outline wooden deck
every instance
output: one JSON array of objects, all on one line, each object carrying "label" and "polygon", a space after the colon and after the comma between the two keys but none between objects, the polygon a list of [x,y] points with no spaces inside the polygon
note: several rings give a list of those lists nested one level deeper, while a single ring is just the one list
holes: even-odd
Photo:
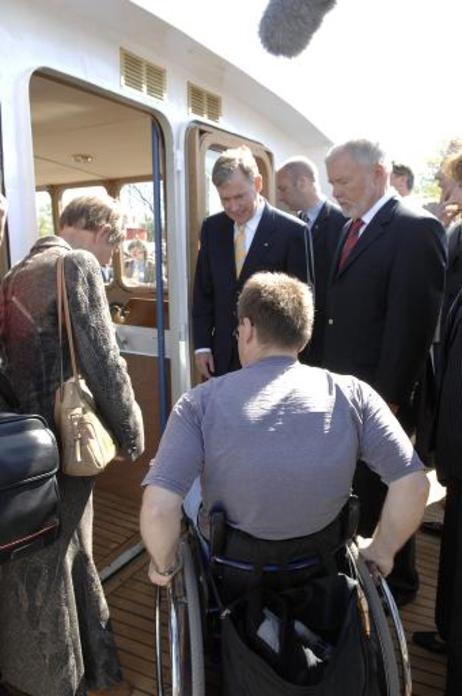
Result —
[{"label": "wooden deck", "polygon": [[[154,655],[154,590],[147,577],[147,559],[144,553],[104,584],[110,607],[114,631],[125,676],[134,687],[133,696],[156,695]],[[115,555],[137,541],[138,504],[125,501],[112,494],[99,492],[95,504],[95,557],[100,568],[107,564]],[[419,570],[421,579],[421,589],[415,602],[403,609],[402,618],[408,637],[416,630],[433,629],[434,600],[439,549],[439,539],[419,533],[417,541]],[[413,696],[440,696],[444,691],[445,669],[445,657],[430,654],[409,642],[414,689]],[[207,696],[216,696],[219,692],[216,675],[209,668]],[[427,519],[441,519],[442,510],[439,504],[434,502],[427,510]]]}]

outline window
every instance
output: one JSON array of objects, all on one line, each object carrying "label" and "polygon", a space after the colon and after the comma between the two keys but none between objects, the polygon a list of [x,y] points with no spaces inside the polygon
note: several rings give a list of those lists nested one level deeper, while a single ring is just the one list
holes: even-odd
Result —
[{"label": "window", "polygon": [[49,236],[55,234],[52,212],[52,203],[50,193],[44,190],[44,191],[36,191],[36,204],[37,224],[39,237]]},{"label": "window", "polygon": [[214,149],[210,149],[206,151],[205,160],[205,194],[206,216],[208,216],[222,211],[221,201],[216,188],[212,182],[212,173],[213,167],[221,152]]},{"label": "window", "polygon": [[[123,246],[122,266],[124,283],[128,286],[155,286],[154,216],[153,191],[153,185],[151,181],[141,181],[125,184],[121,187],[119,196],[124,213],[127,236]],[[162,233],[162,263],[164,288],[167,284],[167,267],[165,228],[163,224]],[[161,183],[161,219],[164,220],[162,181]]]},{"label": "window", "polygon": [[69,202],[75,198],[82,196],[107,196],[107,191],[104,186],[99,185],[94,186],[76,187],[67,188],[63,190],[60,201],[60,210],[62,211],[66,206]]}]

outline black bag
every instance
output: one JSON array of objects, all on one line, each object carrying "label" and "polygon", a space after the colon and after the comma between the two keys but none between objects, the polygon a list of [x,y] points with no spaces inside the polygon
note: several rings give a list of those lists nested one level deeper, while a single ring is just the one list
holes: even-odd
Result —
[{"label": "black bag", "polygon": [[[57,476],[59,465],[59,455],[55,437],[41,416],[10,413],[1,413],[0,418],[0,564],[42,548],[55,540],[59,534],[60,522],[60,500]],[[5,394],[5,382],[3,378],[0,382],[1,392]],[[10,403],[12,401],[8,392],[5,396]]]},{"label": "black bag", "polygon": [[[372,658],[369,654],[368,638],[364,635],[358,608],[356,582],[343,575],[313,579],[306,587],[276,593],[263,590],[258,598],[258,588],[222,613],[222,656],[224,696],[329,696],[374,695],[378,694],[376,678],[371,667]],[[278,620],[278,649],[276,655],[257,632],[268,607]],[[320,639],[308,644],[294,629],[294,620],[299,621]]]}]

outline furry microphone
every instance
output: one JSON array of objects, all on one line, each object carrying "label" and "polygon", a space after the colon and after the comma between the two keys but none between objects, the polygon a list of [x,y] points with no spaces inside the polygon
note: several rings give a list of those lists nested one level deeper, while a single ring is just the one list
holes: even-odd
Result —
[{"label": "furry microphone", "polygon": [[337,0],[270,0],[259,25],[259,35],[264,48],[270,53],[277,56],[281,55],[290,58],[295,57],[305,49],[321,24],[325,14],[335,6]]}]

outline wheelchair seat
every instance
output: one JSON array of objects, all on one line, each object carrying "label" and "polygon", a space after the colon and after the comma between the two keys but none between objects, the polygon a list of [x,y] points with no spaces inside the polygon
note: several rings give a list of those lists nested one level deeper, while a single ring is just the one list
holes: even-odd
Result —
[{"label": "wheelchair seat", "polygon": [[302,537],[275,541],[259,539],[227,524],[225,512],[220,509],[212,511],[210,515],[210,536],[208,561],[212,577],[219,586],[227,602],[256,586],[268,587],[274,590],[303,585],[312,577],[337,573],[345,556],[345,547],[355,534],[359,513],[358,501],[355,495],[351,497],[340,513],[327,527],[315,533]]}]

